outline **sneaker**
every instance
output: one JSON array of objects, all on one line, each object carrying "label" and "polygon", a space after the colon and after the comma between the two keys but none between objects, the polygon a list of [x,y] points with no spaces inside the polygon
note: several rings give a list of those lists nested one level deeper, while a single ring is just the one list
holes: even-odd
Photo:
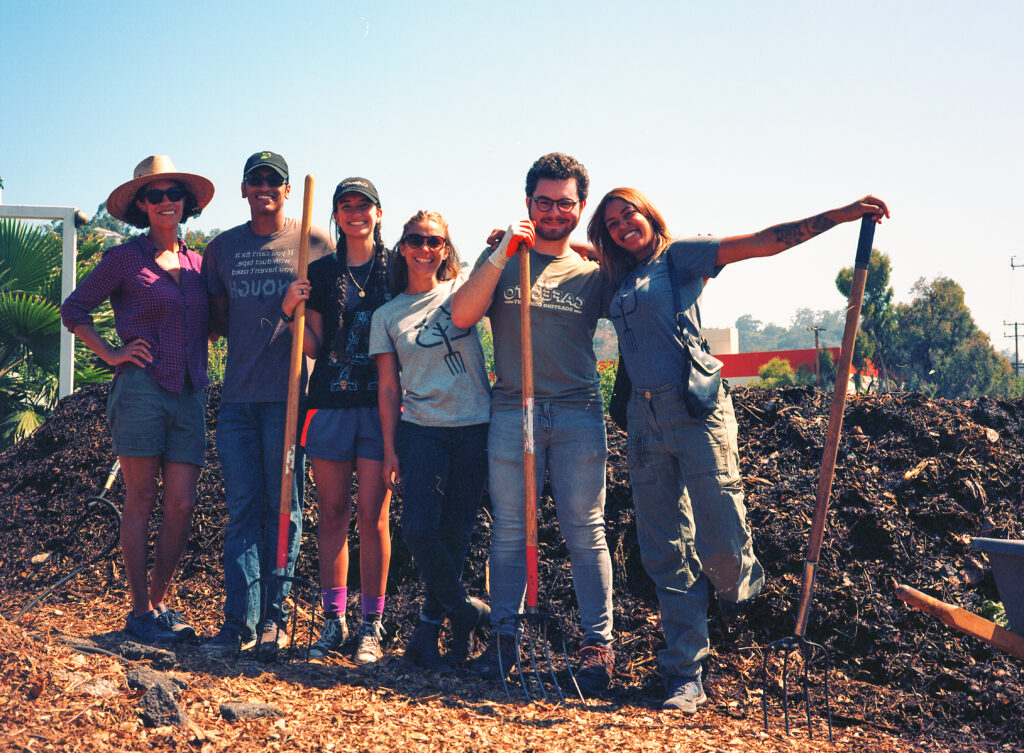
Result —
[{"label": "sneaker", "polygon": [[383,637],[383,628],[380,620],[362,620],[360,625],[358,645],[354,657],[355,663],[363,665],[375,663],[383,657],[382,643]]},{"label": "sneaker", "polygon": [[431,670],[437,670],[446,666],[440,654],[438,643],[440,628],[440,624],[420,619],[406,647],[404,658],[415,666]]},{"label": "sneaker", "polygon": [[451,663],[464,663],[474,649],[476,628],[488,626],[490,622],[490,609],[488,605],[474,597],[470,598],[450,613],[449,617],[452,635],[449,659]]},{"label": "sneaker", "polygon": [[514,671],[516,666],[517,649],[515,644],[515,640],[512,636],[495,632],[485,651],[479,656],[467,663],[466,667],[473,674],[480,678],[496,682],[500,682]]},{"label": "sneaker", "polygon": [[580,661],[575,673],[576,682],[581,692],[588,695],[596,695],[607,689],[610,683],[614,669],[615,654],[610,644],[594,644],[583,644],[580,650]]},{"label": "sneaker", "polygon": [[124,631],[127,635],[143,643],[149,644],[156,643],[176,643],[180,641],[178,635],[164,625],[159,618],[159,613],[155,610],[151,610],[138,617],[134,617],[130,611],[127,616]]},{"label": "sneaker", "polygon": [[[216,635],[200,643],[198,650],[200,654],[213,657],[225,658],[237,656],[243,648],[243,642],[238,632],[226,625],[221,627]],[[248,645],[254,645],[251,640]]]},{"label": "sneaker", "polygon": [[286,627],[279,624],[272,619],[267,618],[263,623],[258,633],[258,639],[256,645],[256,659],[261,662],[268,663],[276,661],[280,651],[290,646],[290,639]]},{"label": "sneaker", "polygon": [[319,637],[315,643],[310,647],[308,655],[311,658],[322,658],[332,651],[337,651],[348,638],[349,633],[346,621],[336,614],[326,614],[324,623]]},{"label": "sneaker", "polygon": [[663,710],[679,710],[687,714],[693,714],[697,712],[697,707],[708,700],[702,686],[700,676],[696,677],[666,678],[665,682],[667,698],[662,705]]},{"label": "sneaker", "polygon": [[176,610],[168,608],[166,605],[162,604],[156,608],[158,615],[157,619],[164,627],[174,632],[180,642],[194,642],[197,637],[195,629],[185,621],[181,613]]}]

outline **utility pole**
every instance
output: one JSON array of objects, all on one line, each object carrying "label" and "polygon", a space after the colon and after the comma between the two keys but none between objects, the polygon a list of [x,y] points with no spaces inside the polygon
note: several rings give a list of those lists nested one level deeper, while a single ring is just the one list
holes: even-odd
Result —
[{"label": "utility pole", "polygon": [[1013,335],[1005,334],[1004,337],[1013,339],[1015,343],[1014,372],[1016,376],[1021,376],[1021,365],[1019,353],[1019,338],[1024,337],[1024,333],[1019,332],[1019,327],[1024,327],[1024,322],[1004,322],[1004,326],[1011,326],[1015,329]]},{"label": "utility pole", "polygon": [[819,388],[821,387],[821,377],[819,365],[820,358],[819,343],[819,331],[825,331],[825,328],[824,328],[814,326],[806,328],[814,332],[815,342],[815,348],[814,371],[816,379],[816,383]]}]

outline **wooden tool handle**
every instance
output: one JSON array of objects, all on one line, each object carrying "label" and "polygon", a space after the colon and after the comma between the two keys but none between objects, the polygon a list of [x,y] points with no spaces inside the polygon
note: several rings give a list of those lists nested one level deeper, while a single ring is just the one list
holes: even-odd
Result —
[{"label": "wooden tool handle", "polygon": [[905,585],[899,585],[896,590],[897,597],[914,608],[936,617],[946,625],[986,642],[998,649],[1012,654],[1024,660],[1024,636],[1019,635],[973,613],[937,599]]},{"label": "wooden tool handle", "polygon": [[534,380],[531,317],[530,311],[532,286],[531,281],[529,249],[521,245],[519,252],[521,323],[521,340],[524,468],[524,506],[526,547],[525,551],[527,583],[525,606],[527,612],[537,612],[539,586],[537,528],[537,489],[534,436]]},{"label": "wooden tool handle", "polygon": [[[305,317],[305,304],[300,299],[293,313],[294,323],[290,361],[286,419],[281,484],[276,565],[278,574],[285,574],[287,563],[287,547],[290,523],[295,464],[299,400],[300,395]],[[300,242],[296,274],[297,278],[305,278],[307,273],[314,181],[313,175],[307,174],[304,181],[303,210],[300,234]]]}]

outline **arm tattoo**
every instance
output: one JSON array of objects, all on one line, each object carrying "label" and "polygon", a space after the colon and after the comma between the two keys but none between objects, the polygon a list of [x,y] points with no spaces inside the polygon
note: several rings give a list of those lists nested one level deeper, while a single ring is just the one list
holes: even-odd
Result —
[{"label": "arm tattoo", "polygon": [[776,242],[782,244],[788,248],[799,244],[835,226],[836,222],[825,216],[824,213],[811,218],[796,222],[782,224],[774,226],[770,229],[774,234]]}]

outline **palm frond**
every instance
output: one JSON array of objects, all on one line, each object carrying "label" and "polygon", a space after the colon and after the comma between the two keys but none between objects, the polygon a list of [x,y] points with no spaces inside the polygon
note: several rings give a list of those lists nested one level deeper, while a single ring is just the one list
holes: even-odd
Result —
[{"label": "palm frond", "polygon": [[51,232],[43,228],[10,219],[0,219],[0,285],[6,290],[17,290],[29,292],[41,292],[48,288],[54,276],[59,276],[62,248],[60,240]]},{"label": "palm frond", "polygon": [[59,334],[61,323],[59,306],[34,294],[0,291],[0,338],[5,344],[18,343],[30,352],[34,360],[45,366],[52,366],[59,361]]}]

